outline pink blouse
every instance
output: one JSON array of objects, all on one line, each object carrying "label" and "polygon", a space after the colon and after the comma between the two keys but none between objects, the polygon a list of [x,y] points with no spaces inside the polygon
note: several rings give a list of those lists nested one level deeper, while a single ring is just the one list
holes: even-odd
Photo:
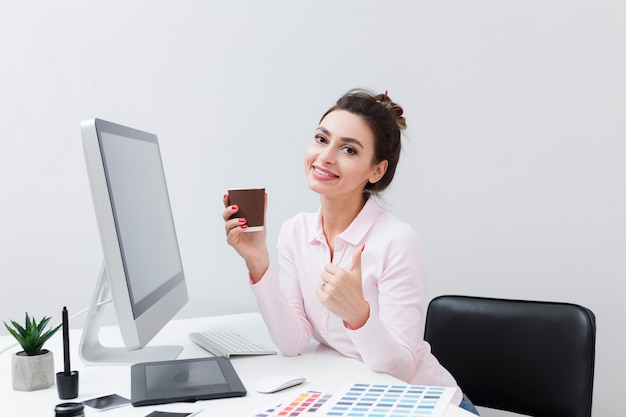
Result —
[{"label": "pink blouse", "polygon": [[[277,279],[271,266],[259,282],[251,286],[274,343],[286,356],[293,356],[301,353],[312,337],[346,356],[363,361],[371,370],[389,374],[411,384],[457,387],[456,381],[431,353],[430,345],[423,339],[423,325],[425,317],[424,292],[426,277],[419,240],[413,228],[380,207],[370,198],[350,226],[335,238],[333,263],[347,270],[351,267],[353,253],[361,244],[365,244],[361,263],[364,295],[370,306],[370,316],[365,325],[355,330],[348,329],[341,319],[330,313],[318,300],[316,292],[324,266],[330,262],[330,250],[324,237],[319,213],[301,213],[286,221],[280,231],[278,242],[280,279]],[[452,402],[459,405],[462,395],[458,389]]]}]

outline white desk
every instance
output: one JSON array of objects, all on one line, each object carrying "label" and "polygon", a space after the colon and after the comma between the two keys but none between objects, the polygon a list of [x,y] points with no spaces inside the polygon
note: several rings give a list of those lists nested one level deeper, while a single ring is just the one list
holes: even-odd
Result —
[{"label": "white desk", "polygon": [[[394,377],[371,371],[361,362],[344,357],[333,350],[313,342],[299,357],[286,357],[281,354],[267,356],[230,358],[248,393],[244,397],[203,401],[195,403],[179,403],[140,407],[127,406],[99,413],[85,406],[85,416],[117,417],[122,416],[145,416],[154,410],[173,411],[191,411],[203,409],[199,416],[249,417],[281,403],[294,399],[298,394],[311,390],[333,393],[339,393],[346,385],[356,382],[381,383],[385,384],[401,382]],[[48,389],[29,392],[13,391],[11,379],[11,354],[19,350],[19,346],[0,355],[0,416],[54,416],[54,405],[64,402],[73,401],[78,402],[98,396],[115,393],[130,399],[130,366],[87,366],[82,363],[77,353],[81,330],[72,330],[70,334],[72,353],[72,370],[79,370],[80,385],[78,398],[74,400],[59,400],[56,385]],[[175,344],[185,347],[178,359],[212,356],[189,340],[188,334],[193,331],[227,330],[240,332],[268,345],[273,346],[262,318],[256,313],[177,320],[172,321],[153,341],[150,345]],[[260,378],[277,373],[299,374],[308,378],[303,384],[274,394],[259,394],[252,389]],[[63,354],[60,331],[44,346],[55,354],[55,371],[63,370]],[[102,344],[121,345],[121,339],[117,327],[104,327],[101,336]],[[446,413],[446,417],[467,417],[473,415],[451,404]],[[13,343],[15,339],[4,335],[0,340],[0,350]]]}]

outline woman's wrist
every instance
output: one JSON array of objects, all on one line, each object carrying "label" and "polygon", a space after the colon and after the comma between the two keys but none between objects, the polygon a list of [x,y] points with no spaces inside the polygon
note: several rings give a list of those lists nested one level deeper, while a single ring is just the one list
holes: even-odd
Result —
[{"label": "woman's wrist", "polygon": [[344,320],[344,324],[348,329],[352,330],[356,330],[362,327],[366,324],[369,319],[370,315],[370,308],[369,303],[365,302],[364,307],[364,313],[359,316],[360,317],[349,322]]},{"label": "woman's wrist", "polygon": [[264,276],[267,271],[269,267],[269,260],[261,260],[263,261],[251,262],[245,262],[249,273],[250,278],[253,283],[257,283]]}]

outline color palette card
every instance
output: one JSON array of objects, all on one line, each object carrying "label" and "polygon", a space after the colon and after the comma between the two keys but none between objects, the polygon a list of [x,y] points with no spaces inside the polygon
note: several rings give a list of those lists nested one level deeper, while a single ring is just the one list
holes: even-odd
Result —
[{"label": "color palette card", "polygon": [[342,395],[334,396],[333,401],[329,401],[317,411],[323,416],[362,417],[439,417],[443,416],[457,388],[410,385],[392,385],[357,383],[349,387]]},{"label": "color palette card", "polygon": [[303,415],[309,415],[310,413],[314,413],[320,408],[331,398],[332,394],[324,393],[313,391],[302,393],[286,405],[280,404],[267,410],[266,411],[255,415],[255,417],[295,417]]}]

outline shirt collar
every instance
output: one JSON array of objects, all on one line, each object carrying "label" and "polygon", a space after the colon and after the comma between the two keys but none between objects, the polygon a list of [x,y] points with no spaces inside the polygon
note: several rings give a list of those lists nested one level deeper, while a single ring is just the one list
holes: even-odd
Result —
[{"label": "shirt collar", "polygon": [[[370,196],[357,216],[348,227],[348,228],[337,236],[338,237],[351,244],[356,245],[360,243],[373,224],[376,217],[382,213],[383,209],[375,202],[373,197]],[[310,230],[309,243],[312,243],[316,241],[320,242],[325,240],[322,224],[321,211],[321,206],[317,212],[315,227]]]}]

